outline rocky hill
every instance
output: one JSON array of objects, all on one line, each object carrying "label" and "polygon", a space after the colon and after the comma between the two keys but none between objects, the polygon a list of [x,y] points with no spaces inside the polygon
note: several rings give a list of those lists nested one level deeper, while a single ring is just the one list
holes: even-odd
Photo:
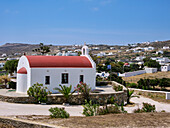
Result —
[{"label": "rocky hill", "polygon": [[170,48],[170,40],[166,40],[168,41],[164,41],[152,42],[151,45],[152,46],[156,48],[162,48],[164,46],[169,46]]},{"label": "rocky hill", "polygon": [[0,55],[4,53],[8,54],[8,55],[16,53],[18,53],[31,52],[33,49],[38,48],[38,45],[27,44],[17,43],[7,43],[5,44],[0,46]]}]

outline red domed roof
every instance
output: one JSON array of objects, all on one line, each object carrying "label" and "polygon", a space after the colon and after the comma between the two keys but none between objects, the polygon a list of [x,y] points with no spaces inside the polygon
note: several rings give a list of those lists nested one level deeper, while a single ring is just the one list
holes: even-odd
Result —
[{"label": "red domed roof", "polygon": [[31,68],[92,68],[92,65],[88,58],[84,56],[26,56],[29,62]]},{"label": "red domed roof", "polygon": [[125,63],[124,65],[129,65],[129,63]]},{"label": "red domed roof", "polygon": [[17,73],[22,74],[27,74],[27,72],[26,68],[22,67],[23,68],[19,69]]}]

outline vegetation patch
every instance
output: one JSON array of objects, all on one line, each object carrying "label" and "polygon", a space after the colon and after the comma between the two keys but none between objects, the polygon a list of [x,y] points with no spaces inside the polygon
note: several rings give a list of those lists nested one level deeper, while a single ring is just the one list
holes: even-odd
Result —
[{"label": "vegetation patch", "polygon": [[155,105],[152,105],[148,103],[143,103],[143,107],[141,109],[139,108],[134,110],[134,113],[138,113],[149,112],[156,112],[156,108]]},{"label": "vegetation patch", "polygon": [[50,113],[50,117],[53,118],[69,118],[69,116],[70,116],[68,112],[65,111],[65,108],[61,108],[55,107],[53,108],[51,108],[49,109]]},{"label": "vegetation patch", "polygon": [[35,83],[37,84],[35,84],[28,89],[27,93],[30,97],[34,97],[36,99],[37,103],[46,103],[47,101],[47,96],[52,93],[48,90],[48,88],[43,86],[43,84]]}]

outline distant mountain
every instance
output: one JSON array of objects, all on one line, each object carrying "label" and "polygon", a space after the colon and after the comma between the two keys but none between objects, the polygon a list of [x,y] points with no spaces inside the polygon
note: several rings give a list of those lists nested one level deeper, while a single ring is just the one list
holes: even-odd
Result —
[{"label": "distant mountain", "polygon": [[156,48],[162,48],[164,46],[169,46],[170,48],[170,40],[166,40],[168,41],[164,41],[152,42],[150,45]]},{"label": "distant mountain", "polygon": [[8,55],[16,53],[18,53],[31,52],[33,49],[38,48],[38,43],[37,45],[29,44],[15,43],[7,43],[5,44],[0,46],[0,55],[4,53],[8,54]]}]

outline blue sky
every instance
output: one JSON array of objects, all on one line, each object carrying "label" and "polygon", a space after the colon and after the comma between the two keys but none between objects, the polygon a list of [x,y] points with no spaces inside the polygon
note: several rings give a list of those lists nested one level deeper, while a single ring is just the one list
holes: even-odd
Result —
[{"label": "blue sky", "polygon": [[0,0],[0,44],[3,44],[7,42],[37,43],[42,42],[46,44],[60,44],[58,45],[67,44],[83,44],[85,41],[86,43],[99,44],[122,45],[130,43],[149,41],[160,40],[166,40],[170,39],[170,0]]}]

